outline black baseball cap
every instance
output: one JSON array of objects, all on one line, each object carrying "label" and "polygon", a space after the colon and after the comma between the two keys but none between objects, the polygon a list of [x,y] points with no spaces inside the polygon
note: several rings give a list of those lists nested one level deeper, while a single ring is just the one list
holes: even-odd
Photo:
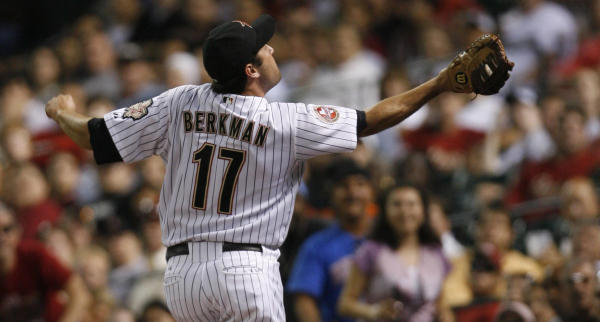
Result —
[{"label": "black baseball cap", "polygon": [[203,46],[203,55],[204,65],[209,75],[218,82],[226,82],[238,76],[246,64],[252,61],[256,54],[271,38],[275,31],[275,19],[269,15],[264,14],[259,17],[250,25],[245,22],[237,20],[225,23],[218,26],[211,30]]}]

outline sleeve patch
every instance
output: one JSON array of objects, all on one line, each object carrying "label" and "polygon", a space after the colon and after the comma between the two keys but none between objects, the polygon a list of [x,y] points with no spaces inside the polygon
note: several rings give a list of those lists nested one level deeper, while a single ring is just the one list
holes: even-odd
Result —
[{"label": "sleeve patch", "polygon": [[134,120],[138,120],[142,118],[148,114],[148,108],[152,103],[152,99],[149,99],[135,104],[125,109],[123,113],[122,118],[130,118]]},{"label": "sleeve patch", "polygon": [[312,106],[312,111],[316,117],[320,120],[325,123],[335,123],[339,118],[339,112],[336,108],[329,106]]}]

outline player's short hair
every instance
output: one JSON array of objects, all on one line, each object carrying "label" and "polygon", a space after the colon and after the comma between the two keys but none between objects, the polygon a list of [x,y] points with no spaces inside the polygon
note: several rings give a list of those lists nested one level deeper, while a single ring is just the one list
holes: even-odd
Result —
[{"label": "player's short hair", "polygon": [[[246,86],[248,78],[245,72],[245,65],[243,70],[242,68],[238,76],[233,78],[228,81],[222,82],[216,81],[218,80],[213,80],[211,87],[213,91],[219,94],[241,94],[244,90]],[[256,55],[250,63],[258,67],[262,65],[263,61]]]}]

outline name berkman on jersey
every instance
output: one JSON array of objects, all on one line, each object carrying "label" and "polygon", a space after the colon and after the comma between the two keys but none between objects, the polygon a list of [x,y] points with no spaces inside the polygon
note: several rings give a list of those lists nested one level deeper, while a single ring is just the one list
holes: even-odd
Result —
[{"label": "name berkman on jersey", "polygon": [[216,134],[230,137],[256,146],[263,147],[270,127],[260,124],[259,123],[255,132],[255,121],[248,121],[244,118],[235,116],[229,113],[218,113],[198,111],[192,112],[184,110],[182,119],[185,132],[189,133],[193,132],[198,133]]}]

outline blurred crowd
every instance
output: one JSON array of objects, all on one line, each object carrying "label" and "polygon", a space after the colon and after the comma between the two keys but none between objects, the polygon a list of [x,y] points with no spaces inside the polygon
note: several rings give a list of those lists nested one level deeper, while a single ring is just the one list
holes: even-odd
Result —
[{"label": "blurred crowd", "polygon": [[[277,18],[277,31],[271,42],[283,79],[267,96],[267,100],[328,104],[365,110],[381,99],[404,92],[437,74],[462,49],[486,31],[499,34],[515,67],[505,88],[496,96],[481,96],[446,93],[436,98],[402,123],[375,136],[365,138],[352,154],[311,159],[297,199],[291,227],[280,258],[287,317],[291,321],[399,320],[404,321],[600,321],[600,0],[591,0],[173,0],[91,0],[85,13],[47,40],[22,53],[5,53],[0,62],[0,321],[72,320],[77,321],[172,321],[164,302],[162,275],[166,265],[156,207],[165,170],[163,160],[156,156],[136,164],[95,165],[91,152],[79,149],[44,113],[44,103],[59,93],[71,93],[81,113],[95,117],[144,100],[178,85],[211,82],[203,67],[201,46],[210,29],[222,22],[236,19],[250,22],[265,12]],[[7,24],[0,24],[0,48],[20,36]]]}]

